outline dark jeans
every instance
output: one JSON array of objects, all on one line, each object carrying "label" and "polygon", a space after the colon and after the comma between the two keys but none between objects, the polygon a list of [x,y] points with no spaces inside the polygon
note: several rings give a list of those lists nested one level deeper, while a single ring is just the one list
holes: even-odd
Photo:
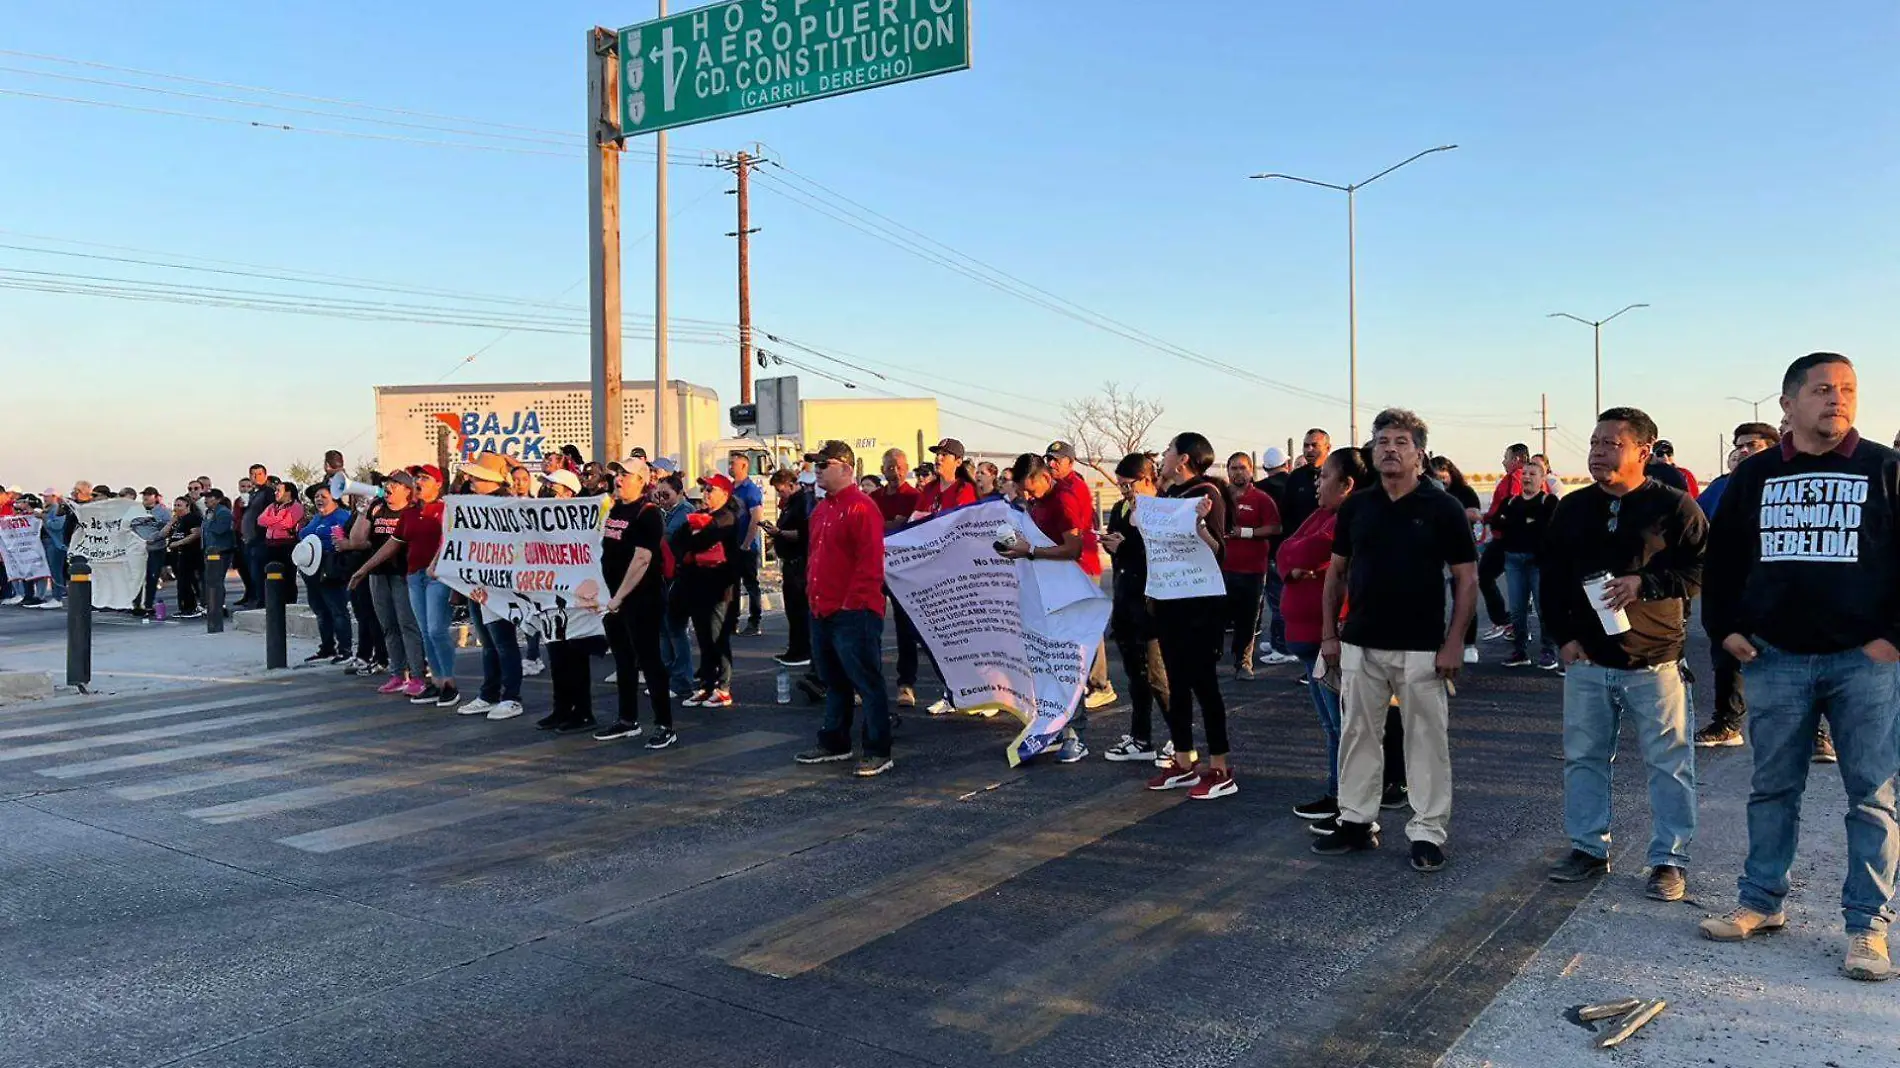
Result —
[{"label": "dark jeans", "polygon": [[889,597],[888,601],[895,619],[897,643],[896,659],[897,685],[914,687],[918,677],[918,650],[922,642],[914,624],[895,597]]},{"label": "dark jeans", "polygon": [[177,608],[180,613],[193,613],[200,607],[204,560],[201,550],[168,553],[176,582],[176,594]]},{"label": "dark jeans", "polygon": [[[1539,569],[1535,553],[1506,553],[1506,575],[1510,601],[1511,619],[1514,630],[1513,651],[1519,655],[1527,653],[1530,630],[1529,620],[1533,595],[1539,584]],[[1545,653],[1554,653],[1554,646],[1540,617],[1540,650]]]},{"label": "dark jeans", "polygon": [[710,582],[701,577],[697,584],[687,590],[691,611],[691,621],[699,649],[698,681],[702,690],[726,690],[730,688],[732,676],[731,639],[737,627],[739,583]]},{"label": "dark jeans", "polygon": [[1714,708],[1710,723],[1711,727],[1724,727],[1739,730],[1746,716],[1747,705],[1740,663],[1718,643],[1711,646],[1711,655],[1714,677]]},{"label": "dark jeans", "polygon": [[811,623],[815,665],[827,688],[824,724],[819,734],[819,744],[830,752],[843,753],[851,750],[855,697],[863,698],[863,753],[868,756],[889,756],[892,748],[890,709],[881,670],[883,617],[869,609],[843,610],[827,617],[814,617]]},{"label": "dark jeans", "polygon": [[1137,593],[1115,604],[1112,620],[1112,628],[1128,683],[1130,701],[1132,706],[1130,736],[1143,743],[1152,744],[1152,711],[1157,702],[1165,712],[1170,700],[1169,682],[1152,619],[1148,614],[1146,598]]},{"label": "dark jeans", "polygon": [[811,651],[810,618],[807,584],[806,560],[802,557],[780,558],[783,572],[783,594],[788,630],[787,652],[792,660],[809,659]]},{"label": "dark jeans", "polygon": [[[515,624],[509,620],[489,615],[477,604],[470,602],[470,621],[479,630],[482,650],[483,678],[479,693],[480,700],[492,703],[520,700],[522,683],[522,658]],[[573,645],[577,643],[571,641],[566,643],[549,643]],[[576,650],[570,649],[566,653],[572,656]]]},{"label": "dark jeans", "polygon": [[317,619],[320,643],[319,654],[347,656],[351,653],[352,641],[348,591],[341,585],[321,583],[311,576],[304,576],[310,604]]},{"label": "dark jeans", "polygon": [[1167,722],[1178,759],[1195,750],[1193,738],[1193,707],[1197,699],[1201,706],[1209,756],[1224,756],[1229,752],[1224,698],[1219,689],[1217,674],[1223,633],[1224,598],[1208,597],[1156,602],[1156,621],[1161,655],[1169,683],[1169,699],[1166,709]]},{"label": "dark jeans", "polygon": [[254,554],[251,542],[242,541],[224,555],[235,560],[243,586],[239,604],[262,603],[262,566],[253,562],[263,556],[261,543]]},{"label": "dark jeans", "polygon": [[1283,581],[1276,569],[1270,567],[1269,571],[1264,577],[1263,586],[1268,617],[1268,639],[1271,650],[1284,654],[1288,652],[1284,619],[1280,606],[1283,589]]},{"label": "dark jeans", "polygon": [[351,609],[357,624],[357,641],[356,648],[359,659],[375,664],[386,664],[389,660],[382,627],[376,612],[374,600],[370,586],[367,581],[348,592]]},{"label": "dark jeans", "polygon": [[146,561],[146,571],[142,597],[138,605],[148,613],[154,609],[159,580],[166,563],[166,550],[148,546]]},{"label": "dark jeans", "polygon": [[1511,623],[1508,606],[1499,586],[1499,579],[1505,574],[1506,556],[1501,542],[1494,540],[1485,545],[1479,560],[1478,574],[1479,588],[1487,614],[1493,626],[1502,626]]},{"label": "dark jeans", "polygon": [[591,659],[601,649],[601,638],[595,637],[546,642],[545,647],[553,693],[552,717],[558,722],[587,722],[593,720]]},{"label": "dark jeans", "polygon": [[[639,723],[638,679],[643,677],[656,726],[670,729],[673,724],[671,709],[670,677],[660,646],[663,609],[657,602],[643,608],[628,604],[620,611],[606,618],[607,638],[616,664],[618,695],[618,720],[627,723]],[[562,643],[550,643],[546,647],[550,652]]]},{"label": "dark jeans", "polygon": [[760,623],[762,603],[759,575],[760,567],[760,551],[756,549],[742,549],[737,553],[736,562],[739,582],[747,599],[748,609],[748,625],[756,625]]},{"label": "dark jeans", "polygon": [[[1326,743],[1327,767],[1327,796],[1336,798],[1338,794],[1338,751],[1342,725],[1340,692],[1311,677],[1320,652],[1320,643],[1289,642],[1289,652],[1300,660],[1304,672],[1309,677],[1307,689],[1321,726]],[[1391,720],[1388,716],[1386,739],[1390,756],[1389,744],[1392,738]],[[1403,775],[1401,754],[1398,775]],[[1396,766],[1388,759],[1388,769]]]},{"label": "dark jeans", "polygon": [[[1232,630],[1231,653],[1234,662],[1237,666],[1250,669],[1253,664],[1255,648],[1259,637],[1262,596],[1266,575],[1222,571],[1227,593],[1227,621]],[[1272,616],[1278,618],[1277,604],[1273,607]]]}]

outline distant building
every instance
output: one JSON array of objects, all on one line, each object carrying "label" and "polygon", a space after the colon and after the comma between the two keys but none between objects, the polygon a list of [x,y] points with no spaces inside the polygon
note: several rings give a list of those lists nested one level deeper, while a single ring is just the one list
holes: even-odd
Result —
[{"label": "distant building", "polygon": [[[446,438],[451,458],[466,458],[485,451],[504,454],[532,465],[571,443],[592,460],[591,386],[585,382],[540,382],[505,384],[375,386],[377,457],[383,467],[434,460],[440,439]],[[697,443],[721,437],[724,416],[716,393],[709,388],[679,381],[668,383],[667,446],[656,451],[652,439],[653,381],[626,381],[622,390],[623,450],[644,447],[650,456],[696,457]]]}]

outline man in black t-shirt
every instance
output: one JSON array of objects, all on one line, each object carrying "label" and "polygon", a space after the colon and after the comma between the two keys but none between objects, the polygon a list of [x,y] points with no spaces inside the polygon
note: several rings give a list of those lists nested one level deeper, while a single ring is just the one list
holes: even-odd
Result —
[{"label": "man in black t-shirt", "polygon": [[645,460],[634,458],[625,462],[615,484],[615,498],[602,532],[601,566],[608,588],[614,591],[608,602],[605,629],[616,664],[618,696],[617,721],[593,734],[597,741],[639,737],[638,702],[639,679],[644,678],[656,725],[645,746],[650,749],[668,748],[676,739],[671,712],[670,677],[660,647],[664,610],[664,520],[661,508],[646,496],[651,472]]},{"label": "man in black t-shirt", "polygon": [[779,560],[788,631],[787,650],[773,659],[782,667],[808,667],[812,664],[807,589],[808,529],[815,504],[815,475],[802,476],[786,465],[773,472],[769,484],[777,496],[777,522],[762,522],[762,528],[771,539],[774,552]]},{"label": "man in black t-shirt", "polygon": [[[1374,420],[1373,454],[1381,484],[1349,497],[1338,513],[1333,554],[1325,585],[1320,654],[1341,673],[1342,725],[1338,760],[1339,828],[1313,843],[1314,852],[1334,856],[1378,846],[1375,820],[1383,791],[1385,711],[1396,696],[1404,719],[1406,772],[1414,815],[1407,827],[1413,868],[1425,872],[1442,869],[1452,796],[1447,723],[1449,685],[1463,663],[1463,635],[1474,611],[1477,593],[1476,554],[1463,507],[1434,483],[1420,478],[1428,428],[1415,413],[1389,408]],[[1455,588],[1449,628],[1446,623],[1444,570],[1450,567]],[[1350,608],[1342,628],[1334,625],[1343,608]]]}]

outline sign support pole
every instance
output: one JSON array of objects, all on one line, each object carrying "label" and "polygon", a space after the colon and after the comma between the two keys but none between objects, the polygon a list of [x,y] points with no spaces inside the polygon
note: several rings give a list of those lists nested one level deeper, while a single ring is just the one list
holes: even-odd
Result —
[{"label": "sign support pole", "polygon": [[[656,166],[655,279],[655,305],[654,394],[653,409],[654,441],[650,456],[657,457],[671,455],[666,436],[667,410],[673,399],[669,386],[668,352],[669,312],[668,287],[669,230],[668,222],[668,133],[663,130],[657,133],[655,141],[658,159]],[[680,459],[684,470],[691,471],[696,467],[684,453],[684,443]],[[667,0],[657,0],[659,18],[668,15]]]},{"label": "sign support pole", "polygon": [[593,458],[603,463],[621,458],[624,420],[622,403],[621,328],[620,134],[618,120],[618,35],[598,26],[586,33],[589,149],[589,232],[591,369],[592,383],[591,410]]}]

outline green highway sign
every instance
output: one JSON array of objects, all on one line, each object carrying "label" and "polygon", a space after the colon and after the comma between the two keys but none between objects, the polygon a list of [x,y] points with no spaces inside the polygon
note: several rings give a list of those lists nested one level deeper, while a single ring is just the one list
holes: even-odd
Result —
[{"label": "green highway sign", "polygon": [[628,137],[964,69],[971,64],[969,0],[730,0],[620,29],[618,33],[620,68],[620,116],[623,135]]}]

